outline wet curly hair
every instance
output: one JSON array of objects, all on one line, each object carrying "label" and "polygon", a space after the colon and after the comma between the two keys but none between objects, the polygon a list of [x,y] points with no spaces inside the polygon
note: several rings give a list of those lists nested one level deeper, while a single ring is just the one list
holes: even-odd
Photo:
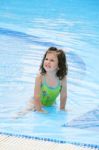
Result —
[{"label": "wet curly hair", "polygon": [[58,60],[58,68],[59,68],[57,72],[56,73],[57,77],[61,80],[66,76],[68,72],[68,68],[65,54],[63,50],[62,49],[58,49],[55,47],[52,47],[48,48],[48,49],[45,54],[42,60],[40,67],[40,72],[42,75],[46,74],[46,71],[43,66],[44,62],[45,59],[47,54],[53,52],[55,52],[57,56]]}]

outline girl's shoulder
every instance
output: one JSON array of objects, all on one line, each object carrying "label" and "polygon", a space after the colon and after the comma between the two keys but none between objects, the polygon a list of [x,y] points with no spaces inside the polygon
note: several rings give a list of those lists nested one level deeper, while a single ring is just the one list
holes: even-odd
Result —
[{"label": "girl's shoulder", "polygon": [[64,78],[60,80],[61,85],[64,85],[65,84],[67,80],[67,76],[64,76]]},{"label": "girl's shoulder", "polygon": [[40,82],[42,82],[43,78],[43,75],[39,72],[36,76],[36,80]]}]

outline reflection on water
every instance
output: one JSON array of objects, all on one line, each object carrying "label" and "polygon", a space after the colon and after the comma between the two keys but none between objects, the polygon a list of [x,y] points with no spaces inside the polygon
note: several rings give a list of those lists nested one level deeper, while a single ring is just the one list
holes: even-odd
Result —
[{"label": "reflection on water", "polygon": [[96,132],[99,127],[99,107],[95,109],[86,113],[87,114],[83,114],[83,116],[81,116],[75,119],[68,123],[66,124],[68,125],[65,124],[62,126],[67,127],[74,127],[84,129],[82,128],[87,128],[89,130],[96,130]]}]

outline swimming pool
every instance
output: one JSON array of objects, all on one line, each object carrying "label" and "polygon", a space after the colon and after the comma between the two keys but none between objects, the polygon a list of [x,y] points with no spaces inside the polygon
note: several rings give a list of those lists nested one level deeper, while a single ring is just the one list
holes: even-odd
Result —
[{"label": "swimming pool", "polygon": [[[32,0],[29,2],[24,0],[20,2],[19,0],[14,1],[10,0],[9,2],[1,0],[0,3],[0,133],[2,133],[23,136],[28,136],[44,139],[44,138],[58,142],[67,142],[71,143],[78,144],[95,147],[99,147],[99,91],[99,80],[98,76],[99,72],[98,66],[99,60],[98,61],[99,51],[99,24],[98,26],[99,18],[99,14],[98,10],[99,4],[98,0],[94,1],[90,0],[79,2],[79,0],[64,0],[61,4],[60,0],[55,1],[49,0],[45,1],[37,0]],[[24,107],[30,98],[33,94],[34,82],[35,77],[39,67],[42,57],[46,50],[50,46],[56,46],[64,49],[66,53],[69,67],[68,82],[68,101],[67,106],[68,112],[60,112],[58,109],[59,102],[57,100],[57,107],[45,108],[49,111],[49,115],[32,112],[21,118],[17,119],[13,119],[13,116]]]}]

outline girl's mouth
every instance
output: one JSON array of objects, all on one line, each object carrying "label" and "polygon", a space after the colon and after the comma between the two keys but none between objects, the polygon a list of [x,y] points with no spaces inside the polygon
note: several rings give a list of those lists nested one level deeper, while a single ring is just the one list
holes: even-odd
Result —
[{"label": "girl's mouth", "polygon": [[45,65],[46,68],[51,68],[51,66],[49,65]]}]

